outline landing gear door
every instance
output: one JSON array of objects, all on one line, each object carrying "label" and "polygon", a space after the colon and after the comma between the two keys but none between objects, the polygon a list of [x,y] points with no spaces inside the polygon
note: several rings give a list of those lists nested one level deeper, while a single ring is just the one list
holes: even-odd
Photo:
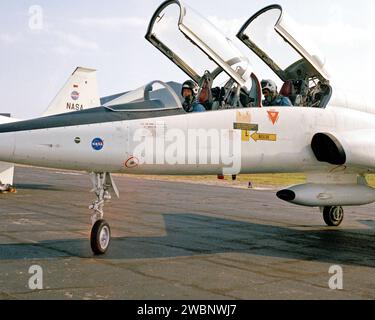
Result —
[{"label": "landing gear door", "polygon": [[307,36],[302,34],[301,29],[293,20],[284,13],[282,7],[278,5],[271,5],[261,10],[249,19],[240,30],[237,37],[248,47],[276,73],[281,80],[285,81],[293,79],[317,79],[325,84],[329,84],[329,75],[325,68],[325,62],[315,46],[308,42]]}]

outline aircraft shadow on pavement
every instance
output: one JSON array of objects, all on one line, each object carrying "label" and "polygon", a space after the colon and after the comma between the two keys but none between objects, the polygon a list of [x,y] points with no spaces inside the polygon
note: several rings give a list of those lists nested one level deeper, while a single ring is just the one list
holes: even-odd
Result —
[{"label": "aircraft shadow on pavement", "polygon": [[[273,257],[338,264],[375,267],[375,245],[374,241],[375,221],[362,221],[370,227],[370,230],[353,230],[333,229],[301,231],[283,227],[257,224],[192,214],[164,214],[166,235],[154,237],[113,237],[107,255],[95,258],[106,260],[125,259],[151,259],[206,255],[221,253],[238,253],[269,257]],[[34,244],[0,244],[0,260],[28,260],[73,257],[84,258],[93,258],[89,245],[89,239],[70,239],[66,240],[52,240],[44,241]]]}]

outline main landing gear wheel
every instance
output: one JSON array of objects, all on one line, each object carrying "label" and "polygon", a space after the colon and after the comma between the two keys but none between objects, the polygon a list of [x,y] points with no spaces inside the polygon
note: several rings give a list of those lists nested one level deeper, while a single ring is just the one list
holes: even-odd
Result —
[{"label": "main landing gear wheel", "polygon": [[325,222],[328,226],[334,227],[338,227],[343,222],[344,218],[344,209],[340,206],[335,206],[331,207],[324,207],[323,213],[323,217]]},{"label": "main landing gear wheel", "polygon": [[92,228],[91,233],[91,246],[92,250],[95,255],[101,255],[105,254],[109,246],[110,242],[111,234],[109,224],[104,220],[99,220],[98,219]]}]

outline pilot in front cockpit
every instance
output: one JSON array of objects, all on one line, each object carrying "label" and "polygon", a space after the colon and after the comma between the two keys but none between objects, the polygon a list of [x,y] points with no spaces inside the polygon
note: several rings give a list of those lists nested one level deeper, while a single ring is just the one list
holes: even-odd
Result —
[{"label": "pilot in front cockpit", "polygon": [[206,110],[203,106],[203,105],[197,102],[197,96],[199,91],[199,87],[198,86],[195,82],[191,80],[188,80],[183,83],[181,91],[181,94],[184,99],[183,103],[183,107],[185,111],[189,113],[194,112],[205,112]]},{"label": "pilot in front cockpit", "polygon": [[262,80],[261,84],[262,90],[262,92],[264,96],[263,106],[283,106],[287,107],[292,106],[292,104],[289,98],[279,94],[277,90],[277,87],[275,82],[271,80]]}]

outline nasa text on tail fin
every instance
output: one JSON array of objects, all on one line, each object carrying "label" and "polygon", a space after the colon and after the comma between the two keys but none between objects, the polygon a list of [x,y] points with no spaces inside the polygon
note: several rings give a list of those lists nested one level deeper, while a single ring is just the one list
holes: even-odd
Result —
[{"label": "nasa text on tail fin", "polygon": [[98,87],[96,75],[96,70],[82,67],[78,67],[69,78],[65,85],[59,92],[50,104],[43,116],[48,116],[58,114],[87,109],[100,106],[100,98],[98,92]]}]

